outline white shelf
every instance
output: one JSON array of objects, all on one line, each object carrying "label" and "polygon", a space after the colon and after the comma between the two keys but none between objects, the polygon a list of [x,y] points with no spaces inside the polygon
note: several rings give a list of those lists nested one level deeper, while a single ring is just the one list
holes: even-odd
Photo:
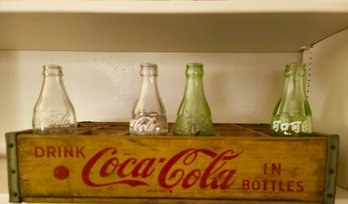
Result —
[{"label": "white shelf", "polygon": [[53,50],[76,51],[121,51],[142,52],[146,51],[185,52],[294,52],[299,51],[301,46],[315,43],[347,27],[348,23],[348,1],[338,0],[281,0],[283,1],[270,0],[190,1],[165,1],[145,0],[141,1],[83,0],[52,0],[48,1],[28,0],[0,0],[0,50]]},{"label": "white shelf", "polygon": [[106,13],[222,13],[241,12],[245,13],[256,12],[348,12],[348,2],[345,0],[281,0],[283,1],[275,0],[0,0],[0,12],[71,12]]}]

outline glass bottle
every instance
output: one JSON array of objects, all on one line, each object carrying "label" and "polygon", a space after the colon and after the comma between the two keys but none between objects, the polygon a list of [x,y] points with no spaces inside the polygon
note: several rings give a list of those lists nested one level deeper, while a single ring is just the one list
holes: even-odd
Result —
[{"label": "glass bottle", "polygon": [[202,135],[206,136],[210,135],[214,135],[210,109],[204,94],[203,81],[203,77],[204,73],[203,68],[203,64],[197,63],[191,63],[186,65],[186,82],[184,96],[180,106],[177,113],[177,116],[174,128],[174,135]]},{"label": "glass bottle", "polygon": [[75,133],[77,126],[75,113],[74,108],[66,92],[63,81],[63,76],[62,67],[58,65],[43,65],[43,82],[41,91],[38,99],[34,108],[33,115],[32,123],[33,129],[34,134],[51,134],[55,133],[64,134],[71,134]]},{"label": "glass bottle", "polygon": [[307,134],[312,133],[312,123],[311,110],[307,98],[305,88],[305,78],[306,73],[304,64],[296,64],[295,63],[286,65],[285,74],[285,84],[281,98],[278,102],[274,110],[272,120],[271,128],[274,135],[292,135]]},{"label": "glass bottle", "polygon": [[140,76],[142,77],[142,85],[140,95],[137,100],[133,109],[130,124],[129,130],[131,135],[166,135],[168,132],[168,127],[165,108],[161,100],[157,84],[157,79],[158,73],[156,64],[149,63],[141,64]]}]

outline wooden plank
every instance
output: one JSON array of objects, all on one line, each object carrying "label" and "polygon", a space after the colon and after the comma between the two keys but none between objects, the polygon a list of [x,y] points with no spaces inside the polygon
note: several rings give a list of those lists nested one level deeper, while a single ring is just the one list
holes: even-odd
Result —
[{"label": "wooden plank", "polygon": [[265,137],[229,137],[225,136],[207,137],[176,137],[172,136],[154,137],[141,137],[94,135],[54,135],[47,137],[21,133],[18,137],[18,147],[21,196],[25,198],[49,197],[71,199],[93,198],[97,199],[106,198],[130,198],[208,199],[270,201],[323,202],[326,173],[327,137],[299,137],[295,138]]},{"label": "wooden plank", "polygon": [[[304,137],[270,137],[269,124],[213,124],[217,136],[192,136],[178,137],[170,133],[166,136],[128,136],[128,123],[90,122],[79,123],[78,135],[34,135],[29,131],[6,134],[8,155],[10,202],[46,202],[123,203],[187,203],[276,204],[320,204],[334,204],[338,148],[338,136],[315,134]],[[173,124],[168,124],[171,130]]]},{"label": "wooden plank", "polygon": [[7,170],[8,180],[9,198],[10,202],[21,202],[20,190],[19,183],[19,178],[18,159],[18,155],[17,148],[18,150],[17,139],[17,135],[21,133],[30,133],[31,131],[26,130],[28,131],[16,132],[10,132],[5,134],[6,143],[7,161]]},{"label": "wooden plank", "polygon": [[39,198],[33,197],[35,198],[25,198],[24,202],[33,203],[31,202],[50,203],[103,203],[101,202],[110,203],[133,204],[179,204],[177,203],[184,204],[322,204],[322,202],[307,202],[285,201],[264,201],[242,200],[209,200],[187,199],[155,199],[151,198],[147,199],[127,198],[105,198],[107,197],[99,198],[51,198],[53,197],[47,198]]}]

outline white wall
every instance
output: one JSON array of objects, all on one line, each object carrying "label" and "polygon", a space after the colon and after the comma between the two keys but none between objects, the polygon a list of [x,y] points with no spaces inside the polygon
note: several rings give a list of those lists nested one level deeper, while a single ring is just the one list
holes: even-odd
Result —
[{"label": "white wall", "polygon": [[[169,122],[175,121],[177,110],[183,95],[185,80],[185,64],[191,62],[200,62],[205,64],[205,91],[213,116],[214,122],[239,122],[250,123],[269,122],[275,104],[279,97],[283,84],[283,70],[286,63],[298,61],[300,53],[252,53],[246,54],[224,53],[119,53],[97,52],[59,52],[37,51],[0,51],[0,133],[1,137],[7,132],[31,128],[32,110],[41,88],[42,78],[42,65],[48,63],[59,64],[63,66],[65,86],[76,110],[78,121],[128,121],[133,106],[138,94],[140,86],[139,69],[139,64],[145,62],[153,62],[159,64],[159,76],[158,80],[161,97],[167,110]],[[3,137],[0,141],[0,154],[5,154],[5,140]]]},{"label": "white wall", "polygon": [[335,133],[340,135],[340,153],[338,177],[338,184],[347,188],[348,188],[348,29],[347,29],[324,40],[315,45],[313,49],[306,54],[306,61],[311,64],[311,74],[310,93],[309,97],[313,115],[314,130],[329,133]]}]

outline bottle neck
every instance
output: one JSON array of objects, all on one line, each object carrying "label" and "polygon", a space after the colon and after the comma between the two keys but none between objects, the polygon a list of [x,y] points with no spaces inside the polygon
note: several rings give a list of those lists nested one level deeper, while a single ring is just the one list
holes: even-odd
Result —
[{"label": "bottle neck", "polygon": [[142,77],[142,83],[141,92],[139,100],[148,100],[152,98],[155,99],[159,98],[158,88],[157,85],[157,75],[158,77],[157,65],[152,63],[143,63],[145,64],[141,64],[140,76]]},{"label": "bottle neck", "polygon": [[282,97],[279,106],[282,113],[286,113],[292,115],[292,116],[297,115],[302,115],[308,112],[307,108],[308,103],[305,88],[305,71],[304,66],[295,64],[293,65],[289,65],[286,70],[285,75],[285,83]]},{"label": "bottle neck", "polygon": [[41,100],[49,102],[52,102],[52,100],[56,100],[56,104],[59,101],[64,101],[69,100],[67,95],[65,89],[63,81],[63,74],[62,69],[60,66],[50,65],[45,65],[43,71],[43,77],[44,77],[41,94]]},{"label": "bottle neck", "polygon": [[185,97],[187,100],[190,99],[199,100],[203,98],[205,98],[203,86],[203,77],[198,75],[193,75],[195,76],[187,76],[186,80],[185,91]]},{"label": "bottle neck", "polygon": [[285,79],[285,84],[283,92],[283,97],[286,96],[287,98],[298,99],[304,99],[306,98],[305,87],[305,80],[304,75],[299,75],[293,74],[291,75],[287,75]]},{"label": "bottle neck", "polygon": [[161,100],[157,85],[157,67],[151,66],[149,67],[142,67],[141,72],[142,83],[141,88],[140,95],[137,100],[135,106],[133,110],[133,114],[136,115],[140,112],[157,112],[160,114],[164,114],[165,110]]},{"label": "bottle neck", "polygon": [[44,80],[43,91],[45,91],[49,93],[55,94],[58,93],[54,91],[63,91],[64,89],[62,77],[61,75],[50,74],[48,75],[44,75]]},{"label": "bottle neck", "polygon": [[157,77],[154,75],[146,75],[142,76],[142,84],[140,98],[147,97],[157,97],[159,96],[157,84]]},{"label": "bottle neck", "polygon": [[187,64],[186,71],[186,77],[185,96],[186,100],[195,100],[199,101],[200,100],[205,101],[204,91],[203,86],[203,76],[204,74],[203,65],[199,63],[189,63],[191,64]]}]

